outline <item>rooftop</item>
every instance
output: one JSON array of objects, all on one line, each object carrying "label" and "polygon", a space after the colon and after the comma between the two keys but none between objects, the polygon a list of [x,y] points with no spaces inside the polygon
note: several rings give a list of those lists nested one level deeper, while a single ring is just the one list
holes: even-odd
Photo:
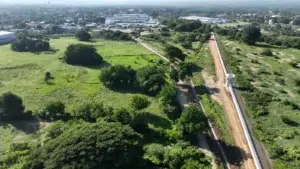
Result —
[{"label": "rooftop", "polygon": [[14,32],[1,31],[0,32],[0,36],[11,34]]}]

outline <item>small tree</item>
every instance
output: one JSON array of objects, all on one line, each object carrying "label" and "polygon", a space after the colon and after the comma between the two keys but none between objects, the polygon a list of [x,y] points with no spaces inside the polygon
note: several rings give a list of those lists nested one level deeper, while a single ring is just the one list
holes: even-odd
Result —
[{"label": "small tree", "polygon": [[165,49],[165,55],[172,61],[173,59],[173,61],[177,58],[183,61],[184,61],[187,56],[184,54],[182,50],[174,46],[170,45],[168,45]]},{"label": "small tree", "polygon": [[251,26],[247,26],[243,29],[241,38],[243,42],[244,42],[250,45],[254,45],[256,42],[257,41],[258,41],[261,36],[260,28],[257,27],[253,25],[249,25]]},{"label": "small tree", "polygon": [[132,118],[129,112],[125,109],[120,109],[114,112],[114,119],[119,122],[125,125],[128,124],[130,124],[132,122]]},{"label": "small tree", "polygon": [[81,44],[73,44],[68,46],[66,52],[65,50],[65,54],[64,59],[66,63],[73,65],[89,66],[96,65],[100,65],[103,60],[101,56],[97,53],[97,51],[93,46]]},{"label": "small tree", "polygon": [[170,73],[170,77],[174,82],[178,82],[179,78],[178,71],[172,67]]},{"label": "small tree", "polygon": [[266,48],[268,49],[264,49],[261,54],[265,56],[273,56],[273,54],[271,50],[272,49]]},{"label": "small tree", "polygon": [[131,108],[132,106],[135,110],[139,110],[146,109],[150,104],[150,102],[146,97],[142,96],[135,95],[131,100],[131,104],[130,102]]},{"label": "small tree", "polygon": [[38,114],[38,116],[41,120],[48,121],[64,120],[65,120],[69,117],[68,116],[65,111],[65,104],[63,102],[59,101],[54,101],[49,103],[48,103],[44,109]]},{"label": "small tree", "polygon": [[24,112],[25,107],[24,107],[22,99],[18,96],[10,92],[6,92],[8,93],[3,93],[0,97],[0,121],[18,120],[23,118],[24,116],[23,112]]},{"label": "small tree", "polygon": [[91,36],[88,32],[84,30],[80,30],[80,31],[76,33],[75,37],[80,41],[90,41],[91,37]]},{"label": "small tree", "polygon": [[200,111],[195,105],[191,105],[191,106],[185,109],[181,115],[182,116],[178,119],[177,124],[178,129],[181,131],[183,135],[196,135],[199,133],[203,133],[207,128],[207,121],[206,117],[203,112]]}]

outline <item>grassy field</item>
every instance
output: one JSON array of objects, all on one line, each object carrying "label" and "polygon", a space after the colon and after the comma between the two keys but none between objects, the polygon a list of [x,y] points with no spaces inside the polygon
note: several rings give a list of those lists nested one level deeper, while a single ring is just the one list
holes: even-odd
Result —
[{"label": "grassy field", "polygon": [[240,26],[249,24],[251,23],[241,21],[237,21],[237,22],[228,23],[222,24],[218,24],[218,26],[223,27],[235,27],[240,25]]},{"label": "grassy field", "polygon": [[[290,63],[295,62],[299,62],[300,58],[300,50],[268,46],[273,52],[273,56],[262,56],[261,53],[265,47],[262,43],[257,46],[250,46],[234,41],[230,41],[224,38],[218,38],[221,40],[223,48],[225,48],[230,56],[239,60],[239,68],[243,75],[247,76],[253,86],[269,93],[272,93],[273,97],[272,101],[267,108],[269,113],[267,116],[253,117],[253,121],[255,128],[255,133],[258,138],[263,141],[269,150],[269,154],[272,144],[282,148],[284,152],[282,159],[278,158],[274,161],[274,168],[279,168],[284,165],[287,168],[295,168],[299,167],[300,163],[296,160],[300,153],[300,115],[299,110],[295,109],[290,105],[287,102],[293,103],[299,106],[300,100],[300,87],[295,85],[295,80],[300,79],[300,73],[299,68],[293,67]],[[283,122],[282,117],[283,115],[294,121],[295,125],[289,125]],[[247,113],[251,116],[251,113]]]},{"label": "grassy field", "polygon": [[[98,77],[102,67],[95,67],[91,68],[76,66],[71,66],[61,62],[58,58],[62,57],[67,46],[74,43],[80,43],[75,39],[69,38],[51,39],[51,46],[58,51],[55,53],[42,53],[38,54],[26,53],[17,53],[10,50],[10,45],[1,46],[0,49],[0,93],[10,91],[22,97],[25,103],[26,108],[30,110],[38,110],[46,102],[59,99],[66,103],[68,110],[72,103],[81,102],[85,100],[95,100],[103,102],[114,107],[127,106],[128,104],[128,99],[133,94],[123,93],[117,93],[109,90],[100,83]],[[118,64],[129,65],[136,69],[144,66],[155,65],[158,60],[156,56],[134,42],[123,42],[100,40],[96,40],[98,41],[90,44],[96,47],[99,52],[107,63],[106,65],[111,64]],[[44,78],[45,72],[50,72],[54,78],[53,83],[49,85],[44,82]],[[156,110],[155,104],[149,108],[152,110]]]},{"label": "grassy field", "polygon": [[[67,111],[70,111],[73,105],[85,101],[95,101],[102,102],[106,105],[116,108],[125,107],[129,107],[129,102],[134,93],[120,93],[112,91],[103,86],[98,79],[101,69],[105,66],[118,64],[129,65],[136,69],[146,66],[156,65],[158,61],[158,57],[134,42],[128,42],[101,40],[91,43],[85,43],[95,46],[104,59],[107,63],[101,66],[92,68],[68,65],[59,60],[64,54],[66,47],[70,44],[81,43],[74,38],[61,38],[59,39],[51,39],[50,43],[52,48],[58,51],[53,53],[49,52],[44,52],[39,54],[27,53],[18,53],[11,50],[9,45],[0,46],[0,94],[9,91],[19,95],[23,100],[27,110],[31,110],[36,111],[44,107],[47,102],[56,100],[60,100],[66,104]],[[11,125],[0,126],[0,155],[7,150],[8,146],[12,141],[27,140],[34,140],[35,136],[31,132],[25,131],[23,127]],[[158,103],[153,97],[148,97],[152,102],[151,106],[146,110],[152,113],[162,116],[160,113]],[[44,81],[45,72],[50,72],[54,78],[50,84],[46,84]]]}]

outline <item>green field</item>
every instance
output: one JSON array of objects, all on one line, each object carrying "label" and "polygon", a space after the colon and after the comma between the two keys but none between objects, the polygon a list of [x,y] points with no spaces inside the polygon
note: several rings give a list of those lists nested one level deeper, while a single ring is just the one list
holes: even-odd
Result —
[{"label": "green field", "polygon": [[[225,38],[218,38],[222,43],[222,48],[227,50],[227,59],[233,57],[239,61],[238,68],[241,70],[242,74],[248,78],[253,86],[261,90],[272,94],[273,98],[272,101],[267,108],[269,114],[264,116],[252,117],[255,130],[256,137],[264,142],[271,155],[274,148],[270,149],[272,145],[284,150],[281,158],[274,160],[274,168],[279,168],[283,166],[287,168],[298,168],[300,164],[297,158],[299,159],[300,151],[300,115],[299,110],[291,108],[293,107],[287,104],[287,101],[291,102],[299,106],[300,100],[300,90],[299,86],[296,86],[295,81],[300,79],[300,73],[299,68],[294,68],[290,63],[295,62],[299,62],[300,58],[300,50],[294,49],[288,49],[279,47],[267,46],[269,48],[273,51],[273,56],[262,56],[261,53],[265,47],[263,43],[256,46],[249,46],[236,41],[230,41]],[[289,125],[283,122],[282,117],[284,115],[299,125]],[[248,111],[249,116],[253,115]]]},{"label": "green field", "polygon": [[[86,101],[93,101],[102,102],[106,105],[116,108],[124,107],[125,108],[129,107],[129,102],[134,93],[120,93],[109,90],[100,83],[98,77],[102,68],[111,64],[116,64],[129,65],[136,69],[146,66],[156,65],[159,59],[158,57],[134,42],[111,41],[99,39],[92,43],[85,43],[95,46],[106,62],[101,66],[92,68],[68,65],[60,60],[69,44],[81,43],[74,38],[61,38],[59,39],[51,39],[50,44],[52,48],[59,51],[54,53],[44,52],[39,54],[27,53],[18,53],[11,50],[9,45],[0,46],[0,94],[9,91],[19,95],[22,99],[27,110],[37,111],[50,101],[59,100],[65,103],[68,112],[70,111],[73,105]],[[24,130],[23,126],[19,127],[10,124],[6,126],[0,126],[0,155],[7,150],[9,144],[14,141],[33,140],[39,137]],[[162,116],[160,113],[158,103],[154,98],[146,96],[153,102],[146,111]],[[45,72],[50,72],[54,78],[50,84],[44,82]]]},{"label": "green field", "polygon": [[[66,48],[69,44],[80,43],[75,39],[70,38],[52,39],[51,41],[51,47],[59,51],[55,53],[42,53],[38,54],[28,53],[18,53],[14,52],[10,49],[10,45],[0,46],[0,93],[10,91],[22,97],[25,103],[26,108],[33,111],[38,110],[42,106],[49,101],[59,99],[66,103],[68,110],[72,104],[88,100],[102,101],[106,104],[114,107],[127,106],[129,99],[132,94],[120,93],[114,92],[104,87],[99,81],[98,77],[103,66],[107,66],[109,64],[118,64],[129,65],[136,69],[150,65],[155,65],[159,61],[157,57],[139,45],[133,42],[124,42],[100,40],[90,44],[96,47],[99,52],[107,63],[100,67],[87,68],[87,67],[74,66],[68,65],[59,60],[63,55]],[[46,84],[43,79],[44,79],[45,72],[50,72],[54,78],[51,84]],[[150,110],[156,110],[156,106],[154,103],[150,108]]]}]

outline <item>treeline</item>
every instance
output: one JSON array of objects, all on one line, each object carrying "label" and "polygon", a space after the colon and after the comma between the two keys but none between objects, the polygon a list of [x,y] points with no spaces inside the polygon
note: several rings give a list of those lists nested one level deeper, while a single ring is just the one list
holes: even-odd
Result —
[{"label": "treeline", "polygon": [[169,28],[175,31],[182,32],[191,32],[195,31],[204,32],[208,33],[211,32],[211,26],[208,24],[202,23],[198,20],[194,21],[194,20],[174,19],[170,19],[172,20],[166,20],[162,21],[162,24],[167,26]]},{"label": "treeline", "polygon": [[[184,168],[191,165],[197,168],[210,168],[210,161],[203,153],[189,143],[190,139],[207,130],[206,116],[195,106],[191,106],[175,117],[174,114],[166,114],[174,119],[174,127],[170,130],[156,130],[149,128],[148,123],[151,123],[152,115],[144,110],[151,104],[144,96],[135,95],[130,101],[131,108],[127,109],[123,108],[115,109],[96,102],[85,102],[77,104],[71,109],[71,112],[67,112],[64,103],[60,101],[49,102],[39,112],[27,112],[27,117],[36,118],[43,121],[52,123],[45,128],[41,134],[43,138],[36,142],[22,142],[12,143],[9,149],[0,160],[1,168],[9,168],[17,165],[27,169],[42,168],[55,168],[68,167],[75,168],[79,166],[83,168],[101,168],[101,166],[109,166],[109,168],[150,168],[161,167],[173,169]],[[15,120],[21,120],[24,115],[24,106],[21,98],[11,93],[6,93],[0,96],[0,117],[1,121],[6,123]],[[160,101],[160,106],[172,105],[176,96],[176,87],[171,85],[165,85],[157,97]],[[157,143],[149,143],[149,138],[154,139],[161,139],[170,141],[167,147]]]},{"label": "treeline", "polygon": [[131,37],[130,34],[119,31],[105,30],[101,30],[103,31],[94,31],[92,34],[93,37],[102,38],[109,40],[118,40],[129,41],[133,39]]},{"label": "treeline", "polygon": [[17,34],[17,39],[11,44],[11,48],[13,51],[20,52],[38,52],[51,50],[50,49],[49,39],[43,36],[42,35],[25,32],[21,32]]},{"label": "treeline", "polygon": [[262,34],[260,33],[260,29],[258,26],[254,25],[250,25],[248,26],[242,27],[241,29],[235,28],[234,27],[230,28],[229,27],[225,28],[218,27],[218,26],[214,27],[215,32],[218,34],[227,36],[229,39],[234,40],[242,41],[248,44],[252,45],[256,43],[257,41],[266,43],[266,44],[291,48],[293,48],[300,49],[300,37],[290,36],[279,36],[279,34]]}]

